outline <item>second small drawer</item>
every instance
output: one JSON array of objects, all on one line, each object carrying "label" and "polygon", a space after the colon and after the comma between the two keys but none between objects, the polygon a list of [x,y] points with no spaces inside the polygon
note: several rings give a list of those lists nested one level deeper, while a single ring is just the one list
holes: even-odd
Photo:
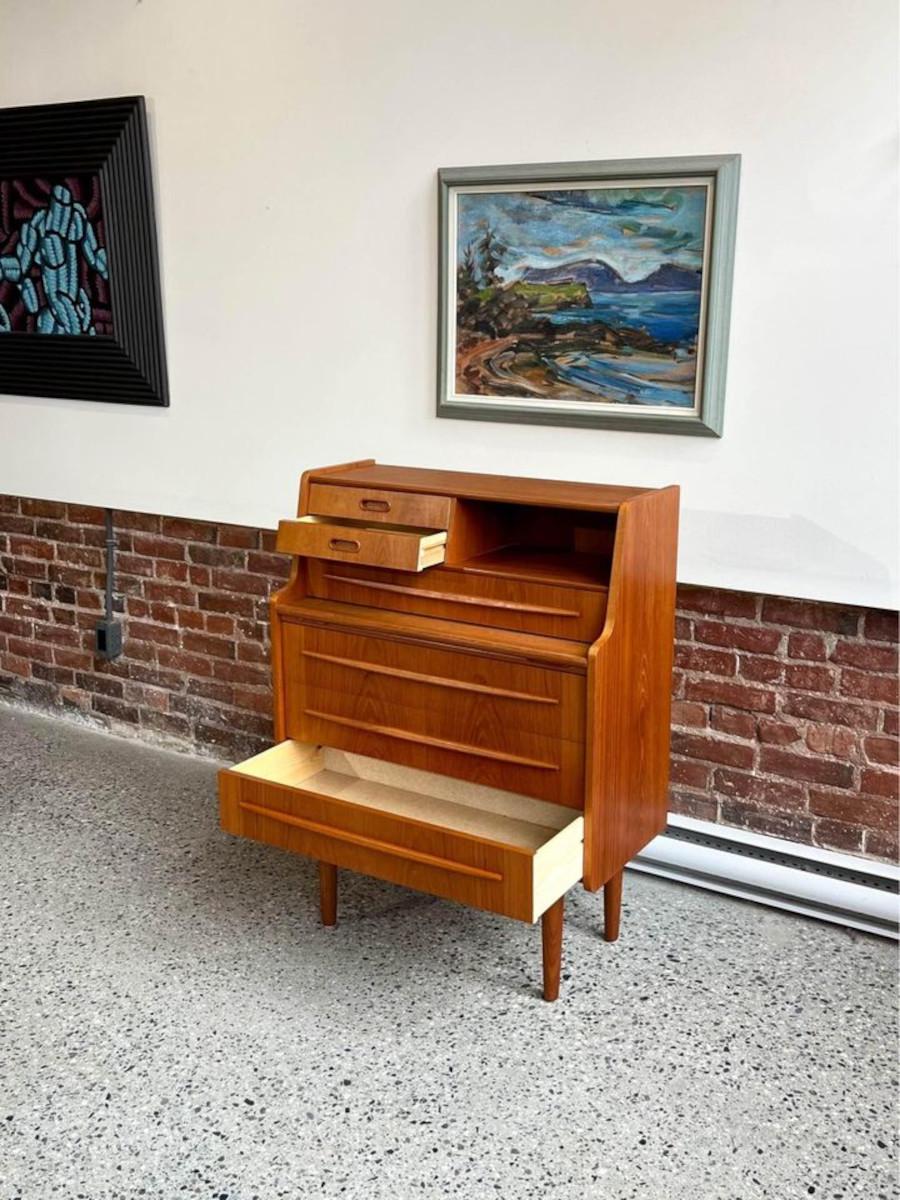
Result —
[{"label": "second small drawer", "polygon": [[279,552],[346,562],[353,562],[411,572],[418,572],[443,562],[447,532],[384,524],[374,528],[363,523],[311,515],[291,520],[282,520],[279,524],[276,547]]}]

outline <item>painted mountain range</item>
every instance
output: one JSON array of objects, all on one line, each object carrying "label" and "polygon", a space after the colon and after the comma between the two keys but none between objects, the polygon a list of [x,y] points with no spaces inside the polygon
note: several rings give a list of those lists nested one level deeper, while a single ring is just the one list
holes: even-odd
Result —
[{"label": "painted mountain range", "polygon": [[673,264],[662,264],[641,280],[632,281],[626,280],[609,264],[599,259],[585,259],[558,266],[543,268],[527,268],[521,278],[528,283],[555,283],[572,282],[583,283],[591,293],[602,292],[619,292],[638,293],[670,291],[701,291],[701,271]]}]

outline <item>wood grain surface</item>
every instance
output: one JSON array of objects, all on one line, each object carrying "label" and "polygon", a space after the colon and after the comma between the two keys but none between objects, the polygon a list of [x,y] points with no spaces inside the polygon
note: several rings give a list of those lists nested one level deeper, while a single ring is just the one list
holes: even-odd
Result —
[{"label": "wood grain surface", "polygon": [[668,796],[672,669],[674,648],[675,583],[679,490],[671,487],[636,498],[622,506],[613,560],[609,607],[605,631],[590,649],[587,686],[589,739],[587,745],[585,884],[591,891],[600,887],[666,826]]}]

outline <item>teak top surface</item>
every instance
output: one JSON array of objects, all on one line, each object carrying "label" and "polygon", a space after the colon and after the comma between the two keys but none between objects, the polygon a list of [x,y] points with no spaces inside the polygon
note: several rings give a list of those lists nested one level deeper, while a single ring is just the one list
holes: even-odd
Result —
[{"label": "teak top surface", "polygon": [[656,489],[562,481],[375,464],[332,471],[313,471],[309,477],[310,482],[380,488],[398,491],[416,491],[476,500],[604,512],[617,512],[621,504],[628,500]]}]

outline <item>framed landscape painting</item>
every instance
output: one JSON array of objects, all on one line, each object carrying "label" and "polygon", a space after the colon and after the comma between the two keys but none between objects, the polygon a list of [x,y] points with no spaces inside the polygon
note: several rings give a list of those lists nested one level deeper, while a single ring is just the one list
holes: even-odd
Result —
[{"label": "framed landscape painting", "polygon": [[738,155],[518,166],[444,169],[439,172],[440,275],[439,283],[438,416],[452,418],[584,426],[717,436],[722,432],[728,331],[740,160]]}]

